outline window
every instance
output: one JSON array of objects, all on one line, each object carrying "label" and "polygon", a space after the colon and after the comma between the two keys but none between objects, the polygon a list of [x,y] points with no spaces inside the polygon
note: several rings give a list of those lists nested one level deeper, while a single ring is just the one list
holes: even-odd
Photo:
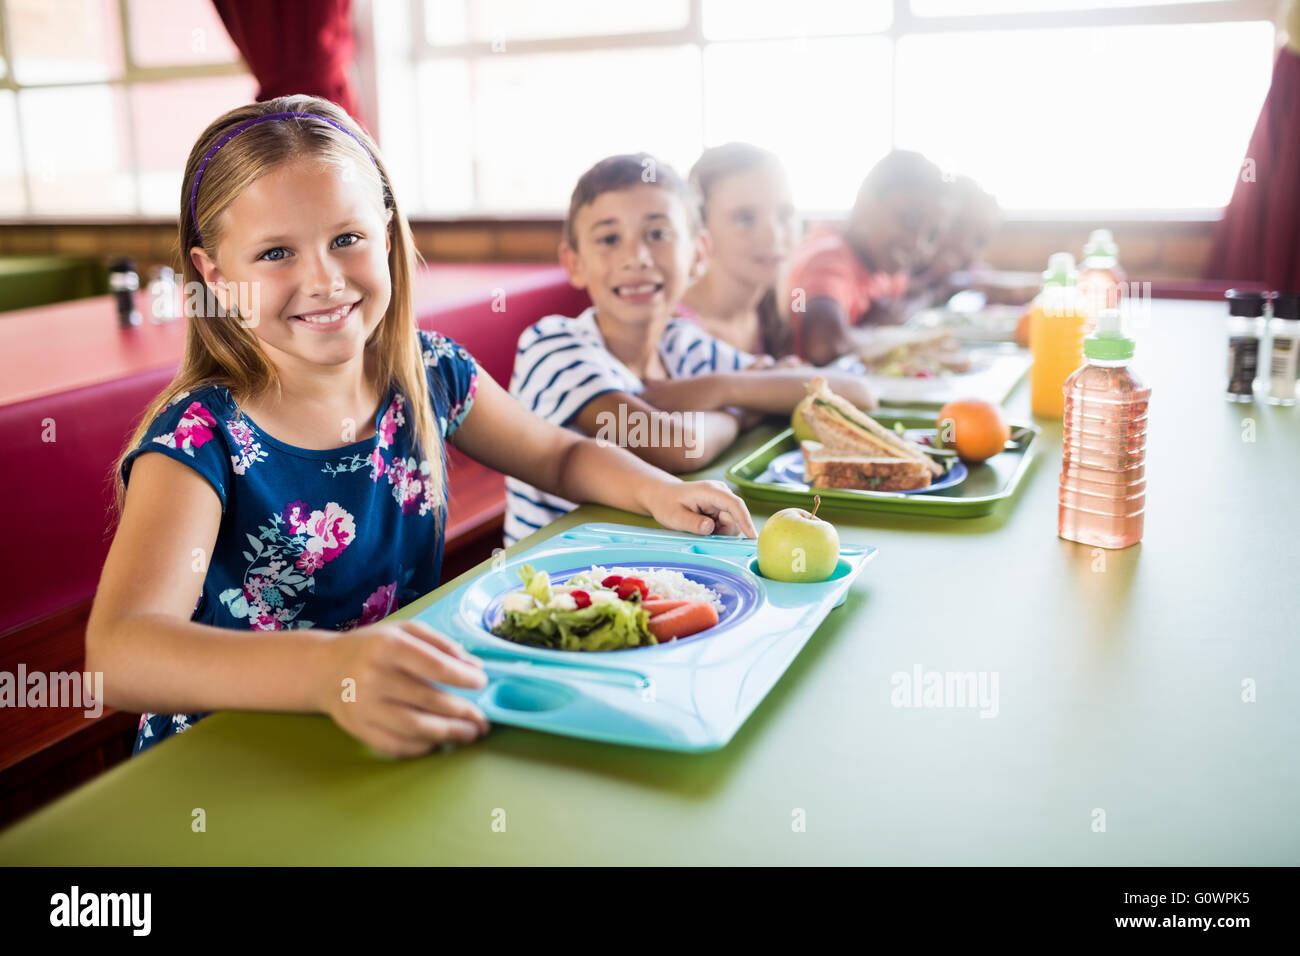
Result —
[{"label": "window", "polygon": [[[1010,209],[1042,210],[1067,200],[1079,210],[1209,208],[1227,203],[1270,79],[1273,29],[1270,23],[1238,22],[1005,31],[977,35],[928,34],[905,37],[898,42],[898,145],[920,150],[945,167],[970,174]],[[1243,65],[1235,70],[1221,67],[1234,59]]]},{"label": "window", "polygon": [[[371,89],[378,133],[405,210],[426,215],[559,213],[578,174],[605,154],[645,149],[686,171],[704,147],[739,138],[769,147],[785,159],[799,207],[814,215],[844,210],[869,166],[891,147],[920,149],[950,171],[971,174],[996,194],[1012,215],[1095,210],[1206,210],[1226,203],[1267,88],[1276,47],[1275,0],[675,0],[646,4],[585,0],[374,0],[356,6],[374,19],[361,29],[360,90]],[[176,215],[183,162],[196,136],[219,112],[254,98],[257,90],[208,0],[0,0],[0,217]]]},{"label": "window", "polygon": [[[705,46],[705,144],[714,145],[735,140],[751,142],[776,152],[790,172],[797,201],[802,208],[833,209],[849,205],[868,166],[890,149],[893,104],[890,91],[893,50],[888,37],[870,36],[716,43]],[[701,152],[698,142],[684,163],[683,173]]]},{"label": "window", "polygon": [[[472,195],[480,211],[552,211],[566,207],[571,186],[588,164],[584,157],[636,151],[652,144],[656,153],[677,166],[692,163],[701,138],[699,108],[680,113],[667,109],[650,109],[631,92],[641,83],[653,85],[656,97],[666,104],[697,101],[700,84],[698,52],[690,47],[577,51],[452,61],[429,61],[421,69],[419,90],[431,105],[421,140],[431,161],[425,168],[424,189],[435,205],[451,208]],[[579,108],[598,122],[578,122],[574,114]],[[473,144],[470,151],[450,147],[454,144]]]},{"label": "window", "polygon": [[174,216],[179,208],[183,165],[197,134],[221,112],[255,98],[256,89],[209,0],[0,0],[0,216]]},{"label": "window", "polygon": [[22,167],[20,158],[14,145],[17,141],[17,116],[15,95],[9,90],[0,90],[0,145],[0,178],[0,216],[17,216],[25,211]]},{"label": "window", "polygon": [[784,158],[800,208],[814,215],[845,210],[867,169],[891,147],[918,149],[952,172],[970,174],[986,186],[1012,215],[1124,210],[1204,211],[1226,203],[1267,88],[1276,47],[1274,0],[857,0],[664,0],[656,4],[614,4],[589,0],[408,0],[407,4],[374,4],[379,135],[406,208],[429,215],[562,212],[578,174],[606,154],[645,149],[685,172],[704,147],[740,138],[771,148]]},{"label": "window", "polygon": [[632,34],[682,28],[688,23],[688,0],[658,0],[654,3],[616,3],[609,0],[559,0],[555,2],[538,2],[534,0],[423,0],[423,16],[427,43],[435,45],[452,45],[470,42],[508,42],[512,41],[614,34]]}]

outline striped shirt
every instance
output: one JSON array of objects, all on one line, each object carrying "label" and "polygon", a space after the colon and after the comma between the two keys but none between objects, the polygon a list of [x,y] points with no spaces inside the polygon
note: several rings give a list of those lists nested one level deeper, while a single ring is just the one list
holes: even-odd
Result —
[{"label": "striped shirt", "polygon": [[[644,390],[643,382],[608,350],[597,325],[594,305],[575,318],[556,315],[541,319],[520,335],[509,390],[513,397],[535,413],[553,423],[581,432],[573,422],[583,408],[596,397],[615,390],[636,396]],[[756,358],[712,337],[696,324],[682,319],[669,320],[657,349],[669,378],[682,378],[717,372],[740,371],[754,362]],[[575,508],[575,504],[508,476],[505,542],[507,547]]]}]

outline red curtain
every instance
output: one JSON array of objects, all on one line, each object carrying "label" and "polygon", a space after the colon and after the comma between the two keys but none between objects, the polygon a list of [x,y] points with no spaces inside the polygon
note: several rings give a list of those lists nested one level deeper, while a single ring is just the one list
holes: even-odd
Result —
[{"label": "red curtain", "polygon": [[1253,134],[1231,200],[1217,229],[1205,278],[1261,282],[1269,289],[1277,291],[1300,291],[1300,56],[1286,47],[1278,54],[1271,85]]},{"label": "red curtain", "polygon": [[349,77],[355,46],[350,17],[351,0],[213,0],[222,21],[259,83],[258,101],[299,93],[319,96],[332,101],[357,118],[356,104]]}]

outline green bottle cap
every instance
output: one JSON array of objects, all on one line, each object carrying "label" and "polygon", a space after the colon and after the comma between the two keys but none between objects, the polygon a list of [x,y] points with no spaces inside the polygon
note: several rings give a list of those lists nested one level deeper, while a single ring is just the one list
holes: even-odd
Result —
[{"label": "green bottle cap", "polygon": [[1086,357],[1106,361],[1122,360],[1132,358],[1135,350],[1135,342],[1122,333],[1119,309],[1105,309],[1098,315],[1096,331],[1084,339],[1084,352]]},{"label": "green bottle cap", "polygon": [[1111,231],[1107,229],[1092,230],[1084,247],[1084,254],[1085,260],[1092,259],[1117,260],[1118,256],[1118,248],[1113,238]]}]

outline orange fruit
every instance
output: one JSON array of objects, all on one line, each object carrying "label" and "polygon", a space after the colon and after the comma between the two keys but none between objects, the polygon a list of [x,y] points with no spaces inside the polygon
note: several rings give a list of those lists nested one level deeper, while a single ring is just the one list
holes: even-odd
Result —
[{"label": "orange fruit", "polygon": [[1030,317],[1032,309],[1027,308],[1018,320],[1015,332],[1015,339],[1017,344],[1024,348],[1028,348],[1030,344],[1029,339],[1029,335]]},{"label": "orange fruit", "polygon": [[956,448],[958,457],[969,463],[982,462],[1002,451],[1011,433],[1000,407],[989,402],[976,399],[967,399],[950,402],[941,409],[937,422],[938,433],[944,445]]}]

